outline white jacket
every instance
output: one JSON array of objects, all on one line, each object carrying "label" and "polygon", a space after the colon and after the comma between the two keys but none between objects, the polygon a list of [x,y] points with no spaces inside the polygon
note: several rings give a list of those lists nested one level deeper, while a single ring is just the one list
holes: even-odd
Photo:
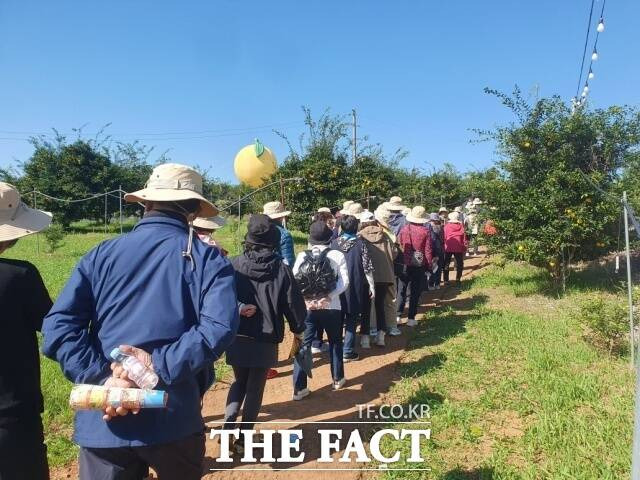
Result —
[{"label": "white jacket", "polygon": [[[349,283],[348,271],[346,259],[343,253],[337,250],[333,249],[327,253],[327,258],[337,277],[337,282],[336,287],[329,295],[330,303],[329,310],[341,310],[340,295],[347,290]],[[304,260],[305,252],[300,252],[297,256],[293,269],[294,276],[296,275]],[[319,256],[322,251],[330,247],[326,245],[315,245],[308,247],[314,256]]]}]

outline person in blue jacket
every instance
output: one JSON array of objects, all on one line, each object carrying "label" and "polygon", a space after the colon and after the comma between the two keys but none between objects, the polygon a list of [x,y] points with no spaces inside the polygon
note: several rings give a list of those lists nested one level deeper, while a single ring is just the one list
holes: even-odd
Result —
[{"label": "person in blue jacket", "polygon": [[278,228],[281,238],[278,252],[285,264],[292,268],[295,262],[295,256],[293,239],[291,233],[287,230],[283,224],[285,220],[292,212],[285,209],[281,202],[275,201],[266,203],[263,207],[263,214],[268,216],[271,220]]},{"label": "person in blue jacket", "polygon": [[201,412],[201,394],[213,381],[212,364],[234,340],[239,321],[233,267],[219,251],[198,240],[190,224],[196,216],[210,217],[217,213],[216,207],[202,196],[202,177],[191,168],[177,164],[164,164],[156,167],[143,190],[125,195],[127,201],[145,203],[145,215],[131,232],[100,244],[80,260],[67,284],[43,322],[43,354],[59,362],[65,376],[74,383],[101,384],[108,386],[136,387],[119,365],[110,363],[109,352],[120,345],[151,367],[160,378],[156,389],[167,391],[168,401],[166,409],[150,409],[131,412],[123,407],[101,411],[78,411],[75,416],[74,439],[79,446],[79,479],[143,479],[151,466],[160,478],[201,479],[205,446],[204,424]]}]

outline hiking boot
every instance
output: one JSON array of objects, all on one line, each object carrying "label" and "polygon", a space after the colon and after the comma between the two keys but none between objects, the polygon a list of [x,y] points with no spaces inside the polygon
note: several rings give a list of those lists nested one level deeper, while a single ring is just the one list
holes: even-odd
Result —
[{"label": "hiking boot", "polygon": [[408,319],[407,322],[407,326],[412,327],[414,327],[418,325],[418,322],[414,319]]},{"label": "hiking boot", "polygon": [[344,386],[346,382],[346,378],[343,377],[342,379],[333,382],[333,390],[336,391],[340,389]]},{"label": "hiking boot", "polygon": [[243,455],[245,450],[243,442],[240,440],[236,440],[233,445],[231,449],[233,454],[238,456],[242,456]]},{"label": "hiking boot", "polygon": [[362,335],[361,337],[360,344],[361,348],[365,349],[369,349],[371,348],[370,341],[370,337],[367,333],[367,335]]},{"label": "hiking boot", "polygon": [[384,341],[385,336],[385,332],[383,331],[378,331],[376,338],[376,343],[375,341],[376,346],[384,347],[385,345],[385,339]]},{"label": "hiking boot", "polygon": [[398,336],[402,334],[401,330],[396,326],[395,326],[391,328],[388,333],[391,336]]},{"label": "hiking boot", "polygon": [[311,391],[307,388],[305,388],[297,392],[296,393],[295,389],[292,397],[293,400],[298,401],[310,395]]}]

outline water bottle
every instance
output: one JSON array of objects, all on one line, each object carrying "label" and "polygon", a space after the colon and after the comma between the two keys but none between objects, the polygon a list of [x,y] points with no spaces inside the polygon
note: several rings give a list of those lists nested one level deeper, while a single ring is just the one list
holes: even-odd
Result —
[{"label": "water bottle", "polygon": [[147,390],[153,389],[158,384],[159,379],[156,373],[137,358],[123,352],[118,348],[114,348],[110,355],[114,361],[120,363],[128,375],[129,379],[135,383],[141,388]]}]

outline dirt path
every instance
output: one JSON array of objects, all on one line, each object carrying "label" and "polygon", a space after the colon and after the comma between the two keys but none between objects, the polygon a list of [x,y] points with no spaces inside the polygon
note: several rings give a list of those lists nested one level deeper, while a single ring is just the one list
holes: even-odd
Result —
[{"label": "dirt path", "polygon": [[[286,359],[290,346],[286,340],[280,347],[279,377],[267,381],[262,408],[258,421],[263,422],[288,422],[283,424],[269,423],[268,429],[302,429],[301,449],[305,454],[305,462],[293,464],[258,463],[242,464],[236,460],[232,463],[217,463],[219,447],[216,441],[207,440],[204,479],[249,480],[263,479],[267,475],[267,479],[296,478],[303,476],[305,480],[325,479],[330,474],[334,479],[347,480],[377,478],[377,471],[357,470],[370,466],[366,464],[348,463],[319,463],[314,460],[320,456],[317,432],[318,428],[343,430],[343,439],[348,437],[353,429],[358,429],[364,439],[367,429],[375,426],[359,424],[358,405],[367,404],[381,404],[394,382],[398,380],[397,365],[412,335],[412,327],[402,326],[402,336],[385,338],[386,344],[385,348],[373,346],[368,350],[359,349],[360,361],[345,363],[346,386],[335,393],[331,388],[331,379],[327,354],[315,355],[313,377],[309,380],[310,396],[298,402],[292,401],[292,362]],[[229,384],[219,381],[204,397],[203,416],[208,427],[220,428]],[[458,290],[451,287],[423,293],[419,314],[423,313],[436,304],[454,299]],[[466,258],[463,279],[469,278],[484,265],[484,257]],[[77,463],[52,471],[52,480],[77,478]],[[274,457],[279,455],[278,442],[274,441]],[[349,471],[327,470],[330,468],[351,468]],[[257,430],[266,425],[257,424]],[[306,469],[301,472],[293,469]],[[321,424],[308,422],[326,422]]]},{"label": "dirt path", "polygon": [[[368,350],[359,349],[360,361],[345,363],[346,386],[342,390],[335,392],[331,390],[331,378],[327,354],[315,355],[313,378],[308,382],[312,394],[301,401],[292,401],[292,363],[285,359],[291,345],[285,342],[280,349],[279,376],[267,382],[259,421],[290,421],[286,424],[269,423],[268,429],[302,429],[303,437],[301,449],[309,460],[295,465],[271,464],[242,464],[237,461],[231,464],[216,463],[214,459],[218,457],[219,449],[217,442],[207,441],[206,468],[228,469],[209,473],[203,478],[251,480],[263,478],[266,473],[247,469],[299,468],[314,469],[367,467],[367,464],[355,464],[319,463],[314,460],[320,456],[319,446],[316,441],[319,424],[311,424],[303,422],[333,422],[320,427],[330,429],[341,429],[345,439],[355,427],[362,433],[367,425],[343,423],[359,421],[357,404],[380,404],[394,382],[398,380],[397,365],[412,334],[412,327],[402,326],[402,336],[386,338],[386,348],[373,346]],[[220,428],[229,385],[219,382],[205,397],[203,414],[209,426]],[[293,478],[304,474],[304,479],[321,479],[330,474],[335,479],[346,480],[366,478],[375,478],[377,472],[365,471],[285,471],[268,473],[269,478]],[[421,301],[420,314],[424,312],[437,303],[455,297],[457,289],[449,288],[424,293]],[[466,258],[464,278],[470,278],[483,264],[484,257]],[[275,447],[274,454],[277,458],[278,451]]]}]

